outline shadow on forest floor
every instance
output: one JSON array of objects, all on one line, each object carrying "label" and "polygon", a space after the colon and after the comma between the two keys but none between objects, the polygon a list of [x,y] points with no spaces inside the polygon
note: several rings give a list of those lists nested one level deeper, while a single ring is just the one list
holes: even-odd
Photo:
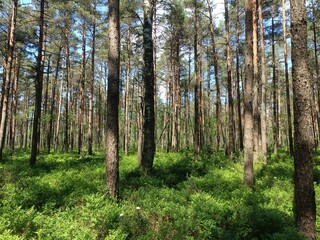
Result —
[{"label": "shadow on forest floor", "polygon": [[[104,177],[105,171],[103,154],[79,157],[76,153],[60,154],[40,154],[35,168],[30,169],[28,165],[28,155],[24,153],[19,154],[5,163],[5,167],[0,169],[1,179],[1,184],[6,186],[6,190],[0,193],[0,199],[4,200],[3,205],[12,208],[30,209],[40,216],[46,215],[47,219],[51,220],[53,230],[60,227],[54,222],[65,221],[66,226],[71,223],[63,219],[56,220],[56,213],[68,212],[75,219],[83,214],[91,214],[80,225],[91,233],[93,228],[103,236],[109,234],[103,230],[112,227],[121,233],[125,233],[127,237],[118,239],[184,239],[259,240],[302,240],[301,236],[296,231],[292,214],[292,193],[293,161],[284,154],[271,158],[267,166],[258,163],[255,173],[256,185],[254,189],[247,189],[243,187],[241,158],[237,162],[227,160],[222,152],[205,153],[201,156],[202,161],[195,163],[191,152],[178,153],[156,153],[153,175],[149,176],[144,174],[138,169],[136,156],[122,157],[120,163],[120,202],[109,211],[116,211],[113,219],[95,223],[89,227],[87,221],[101,215],[103,219],[111,219],[110,212],[102,212],[101,206],[109,207],[110,203],[105,194]],[[126,217],[120,218],[118,211],[123,211]],[[90,209],[86,209],[88,199],[91,204]],[[140,210],[135,210],[138,205]]]}]

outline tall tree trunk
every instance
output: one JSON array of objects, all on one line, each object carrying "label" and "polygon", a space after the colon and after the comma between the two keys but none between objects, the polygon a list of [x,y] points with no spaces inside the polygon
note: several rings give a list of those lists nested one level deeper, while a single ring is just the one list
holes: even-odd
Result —
[{"label": "tall tree trunk", "polygon": [[58,79],[59,72],[60,66],[60,61],[61,55],[62,45],[60,44],[59,50],[57,58],[57,62],[55,72],[54,80],[53,82],[51,94],[50,113],[49,127],[47,135],[47,149],[48,153],[50,153],[51,147],[51,142],[53,138],[53,127],[54,117],[55,103],[56,91]]},{"label": "tall tree trunk", "polygon": [[109,194],[114,198],[118,198],[119,192],[119,122],[118,118],[119,110],[119,87],[120,79],[119,75],[120,65],[120,40],[119,5],[119,0],[109,0],[109,42],[108,65],[108,83],[107,106],[108,111],[107,115],[106,132],[106,184]]},{"label": "tall tree trunk", "polygon": [[256,1],[253,1],[253,66],[254,70],[253,89],[253,111],[254,123],[253,130],[254,156],[255,154],[254,158],[255,160],[260,153],[259,138],[259,126],[260,116],[259,95],[259,79],[258,58],[258,38],[257,17],[257,8]]},{"label": "tall tree trunk", "polygon": [[208,148],[211,149],[212,149],[213,140],[213,136],[211,128],[211,111],[212,107],[210,103],[211,103],[212,99],[211,98],[211,71],[212,63],[210,54],[209,49],[209,47],[207,47],[207,51],[206,55],[207,61],[207,101],[205,102],[206,114],[206,127],[211,129],[209,130],[207,134],[207,138]]},{"label": "tall tree trunk", "polygon": [[[76,114],[76,102],[74,92],[74,83],[73,72],[71,68],[70,69],[70,115],[73,116],[77,115]],[[75,118],[71,116],[70,121],[69,125],[70,124],[69,136],[70,142],[70,150],[73,151],[74,147],[74,142],[75,138],[74,135],[75,135],[74,131],[76,123],[75,122]]]},{"label": "tall tree trunk", "polygon": [[11,119],[12,123],[12,127],[10,128],[12,132],[12,135],[10,139],[10,144],[11,154],[13,154],[15,147],[17,135],[17,128],[18,130],[17,123],[17,118],[16,120],[18,103],[19,93],[19,89],[18,91],[20,74],[21,64],[21,57],[19,52],[16,57],[15,64],[15,75],[13,84],[12,99],[12,106],[11,110],[12,114]]},{"label": "tall tree trunk", "polygon": [[[45,119],[48,113],[48,109],[49,91],[50,78],[51,64],[51,56],[52,55],[48,54],[46,77],[45,86],[44,97],[43,106]],[[48,123],[47,121],[43,121],[42,127],[44,132],[46,133],[48,128]],[[46,147],[47,145],[47,138],[44,138],[39,140],[42,140],[42,145],[40,144],[42,147]]]},{"label": "tall tree trunk", "polygon": [[69,81],[70,75],[70,59],[69,32],[70,31],[69,26],[68,19],[66,19],[65,22],[65,31],[64,35],[65,45],[65,54],[66,62],[65,79],[66,83],[65,102],[65,123],[64,142],[64,150],[67,151],[69,150],[69,97],[70,79]]},{"label": "tall tree trunk", "polygon": [[57,150],[59,146],[59,135],[60,129],[61,113],[62,102],[63,88],[63,82],[64,76],[62,76],[60,86],[59,100],[58,105],[58,110],[57,108],[58,113],[56,125],[56,130],[54,135],[55,145],[55,150]]},{"label": "tall tree trunk", "polygon": [[[166,139],[166,152],[168,153],[172,148],[174,136],[173,126],[175,125],[173,123],[174,121],[172,113],[172,107],[173,103],[172,98],[173,85],[170,77],[167,77],[166,82],[166,94],[167,104],[166,113],[168,125],[168,127]],[[170,68],[172,73],[173,71],[173,66],[172,61],[173,57],[174,56],[170,55]]]},{"label": "tall tree trunk", "polygon": [[190,110],[190,104],[189,95],[190,91],[191,75],[191,48],[190,46],[188,57],[188,79],[185,88],[185,105],[184,118],[184,122],[185,140],[185,146],[188,150],[189,148],[189,128]]},{"label": "tall tree trunk", "polygon": [[220,145],[220,135],[221,115],[221,103],[220,92],[219,73],[218,56],[215,45],[214,27],[213,22],[213,18],[212,13],[210,0],[207,0],[208,12],[209,10],[210,30],[211,40],[213,55],[214,71],[216,90],[216,139],[217,149],[219,149]]},{"label": "tall tree trunk", "polygon": [[287,44],[286,25],[286,17],[285,0],[282,0],[282,9],[283,29],[283,44],[284,52],[285,70],[285,74],[286,92],[286,96],[287,112],[288,130],[289,146],[290,154],[293,155],[293,146],[292,127],[291,108],[290,99],[289,80],[288,60],[287,53]]},{"label": "tall tree trunk", "polygon": [[157,100],[158,96],[157,83],[157,5],[158,4],[154,3],[153,23],[153,59],[154,77],[154,108],[155,116],[154,114],[155,122],[155,129],[154,133],[155,145],[156,147],[157,135]]},{"label": "tall tree trunk", "polygon": [[40,14],[39,25],[40,29],[39,34],[39,43],[38,47],[37,66],[37,71],[35,81],[35,88],[36,94],[35,103],[34,118],[33,125],[32,140],[32,144],[31,155],[29,163],[31,167],[34,167],[36,163],[36,159],[38,152],[38,148],[40,137],[40,130],[41,108],[42,98],[43,78],[45,55],[46,54],[42,52],[45,50],[45,30],[46,32],[44,20],[45,8],[45,0],[41,0],[40,5]]},{"label": "tall tree trunk", "polygon": [[84,21],[82,28],[82,57],[81,68],[80,87],[80,96],[78,108],[78,154],[81,154],[82,150],[83,140],[83,123],[84,123],[83,119],[85,99],[85,88],[86,68],[86,24]]},{"label": "tall tree trunk", "polygon": [[102,128],[103,120],[103,104],[101,103],[106,102],[103,100],[103,96],[104,88],[102,83],[103,81],[102,72],[102,66],[101,69],[99,78],[98,95],[98,102],[99,102],[97,114],[98,123],[97,126],[97,146],[99,150],[101,150],[102,138],[103,126]]},{"label": "tall tree trunk", "polygon": [[[169,124],[170,118],[168,116],[169,114],[167,109],[169,108],[169,81],[167,77],[165,83],[166,89],[166,97],[165,95],[166,101],[166,106],[164,108],[164,117],[163,126],[164,132],[165,130]],[[170,138],[167,138],[168,134],[165,134],[167,135],[163,138],[162,145],[162,149],[164,149],[166,144],[166,138],[167,140]],[[165,149],[168,151],[169,151],[169,149]],[[169,130],[166,132],[169,133]]]},{"label": "tall tree trunk", "polygon": [[195,91],[194,100],[194,161],[198,161],[199,154],[200,148],[200,136],[199,127],[200,123],[199,106],[199,83],[200,79],[199,78],[199,74],[198,49],[198,7],[197,0],[194,0],[194,56],[195,72],[194,77],[195,75],[195,80],[194,93]]},{"label": "tall tree trunk", "polygon": [[310,83],[310,77],[308,69],[307,36],[307,24],[305,0],[290,0],[291,14],[291,25],[292,47],[292,67],[294,106],[294,137],[295,141],[294,152],[294,158],[295,172],[294,176],[295,188],[294,200],[296,223],[298,227],[308,240],[316,240],[316,212],[315,195],[313,181],[313,164],[312,151],[313,147],[311,114]]},{"label": "tall tree trunk", "polygon": [[204,100],[204,87],[203,68],[203,46],[200,45],[200,49],[199,66],[199,104],[200,122],[200,138],[199,136],[200,142],[200,150],[204,150],[203,149],[205,143],[204,141],[205,137],[204,130],[205,125]]},{"label": "tall tree trunk", "polygon": [[263,16],[262,7],[262,0],[259,0],[258,3],[259,4],[258,9],[259,13],[260,31],[260,49],[261,69],[261,147],[262,155],[264,163],[267,163],[267,125],[266,104],[266,70],[265,55],[264,34]]},{"label": "tall tree trunk", "polygon": [[239,14],[240,5],[239,0],[237,0],[237,13],[236,32],[236,74],[237,84],[236,88],[237,94],[237,104],[238,120],[239,138],[239,142],[240,150],[242,151],[244,146],[243,145],[243,135],[242,122],[241,103],[240,83],[240,61],[239,57],[240,53],[240,39],[239,41],[240,35],[240,12]]},{"label": "tall tree trunk", "polygon": [[29,116],[29,104],[30,94],[30,90],[28,87],[26,90],[26,100],[24,106],[24,112],[26,112],[27,113],[26,118],[26,120],[24,124],[25,126],[25,132],[24,143],[23,145],[25,149],[28,148],[28,143],[29,145],[28,139],[29,141],[29,121],[30,123]]},{"label": "tall tree trunk", "polygon": [[149,174],[152,170],[155,152],[155,141],[154,136],[155,129],[154,96],[154,77],[153,54],[153,41],[152,37],[153,15],[154,10],[155,0],[144,0],[143,5],[144,13],[143,36],[143,47],[144,51],[143,56],[144,63],[143,72],[144,94],[144,111],[143,134],[143,141],[142,158],[140,164],[141,168]]},{"label": "tall tree trunk", "polygon": [[173,104],[173,112],[175,121],[173,122],[174,126],[173,128],[174,130],[174,134],[175,138],[173,141],[175,144],[174,143],[173,147],[175,151],[179,151],[180,147],[180,110],[181,106],[180,85],[180,40],[176,39],[177,42],[175,44],[175,49],[174,54],[175,52],[174,61],[174,65],[173,92],[174,97]]},{"label": "tall tree trunk", "polygon": [[245,82],[245,92],[244,123],[244,183],[247,188],[253,186],[253,136],[252,132],[253,126],[253,120],[252,97],[252,84],[254,76],[253,67],[253,7],[255,6],[254,1],[256,0],[245,0],[245,33],[246,37],[245,48]]},{"label": "tall tree trunk", "polygon": [[279,144],[279,122],[278,113],[277,94],[277,84],[276,67],[275,48],[275,19],[274,21],[275,7],[273,2],[271,11],[272,37],[272,73],[273,93],[273,131],[274,149],[274,153],[277,153],[277,151]]},{"label": "tall tree trunk", "polygon": [[129,101],[130,81],[131,61],[131,31],[130,20],[128,23],[127,42],[127,59],[126,78],[125,97],[125,130],[124,149],[125,155],[128,155],[129,151],[130,136],[129,133]]},{"label": "tall tree trunk", "polygon": [[[278,127],[278,147],[281,147],[283,144],[283,125],[281,120],[282,104],[282,88],[280,80],[278,78],[278,82],[277,91],[278,91],[277,95],[277,99],[278,103],[277,104],[278,108],[277,109]],[[278,69],[277,72],[277,76],[279,76],[279,71]],[[279,65],[278,64],[278,68],[279,70]]]},{"label": "tall tree trunk", "polygon": [[3,161],[2,158],[3,151],[6,135],[7,113],[9,101],[10,87],[12,68],[13,64],[13,60],[15,40],[15,35],[16,23],[18,4],[18,0],[14,0],[12,6],[12,10],[10,26],[8,33],[7,45],[5,63],[5,73],[3,81],[3,92],[1,101],[2,103],[1,115],[0,128],[0,162]]},{"label": "tall tree trunk", "polygon": [[91,75],[90,90],[89,103],[89,107],[88,136],[88,154],[91,155],[93,154],[93,118],[94,114],[93,107],[94,89],[95,71],[95,49],[96,21],[96,5],[94,5],[93,20],[92,40],[91,61]]},{"label": "tall tree trunk", "polygon": [[228,96],[228,111],[229,115],[228,122],[228,128],[229,134],[227,152],[227,154],[230,158],[235,152],[235,145],[234,124],[234,109],[233,104],[232,83],[232,60],[230,40],[229,21],[228,0],[224,0],[225,14],[225,18],[226,40],[226,45],[227,51],[226,49],[227,65],[227,74]]},{"label": "tall tree trunk", "polygon": [[138,154],[138,162],[141,163],[142,159],[143,140],[143,125],[144,111],[142,94],[144,90],[143,84],[138,83],[137,86],[138,90],[137,91],[138,96],[137,101],[137,107],[136,111],[138,112],[137,124],[138,132]]},{"label": "tall tree trunk", "polygon": [[170,65],[170,83],[169,92],[170,92],[172,107],[170,111],[172,114],[172,121],[170,121],[171,125],[171,132],[172,140],[170,146],[174,151],[176,147],[177,137],[176,133],[177,133],[176,129],[177,123],[176,125],[177,120],[177,116],[175,111],[176,107],[177,98],[176,93],[176,78],[175,73],[176,65],[175,58],[175,54],[174,43],[172,39],[171,45],[170,56],[170,61],[169,59]]}]

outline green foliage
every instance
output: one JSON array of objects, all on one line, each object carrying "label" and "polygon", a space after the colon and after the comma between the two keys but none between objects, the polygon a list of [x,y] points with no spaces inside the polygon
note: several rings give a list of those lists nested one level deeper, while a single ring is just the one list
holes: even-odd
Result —
[{"label": "green foliage", "polygon": [[[293,160],[284,153],[269,158],[269,165],[255,162],[255,189],[244,189],[242,177],[243,172],[242,161],[235,157],[233,163],[225,157],[223,152],[204,152],[201,156],[201,162],[195,163],[192,158],[192,152],[185,150],[181,153],[156,153],[153,177],[138,171],[136,155],[121,158],[120,166],[121,198],[119,202],[115,202],[107,197],[104,182],[104,153],[93,156],[81,156],[71,153],[40,155],[38,164],[33,170],[28,167],[28,158],[29,154],[21,151],[9,158],[0,168],[1,179],[0,204],[0,239],[146,239],[209,239],[238,240],[243,239],[298,240],[303,239],[294,226],[294,217],[292,212],[293,192]],[[320,193],[320,187],[315,173],[315,192]],[[316,157],[316,174],[319,161]],[[320,201],[317,196],[317,207]]]}]

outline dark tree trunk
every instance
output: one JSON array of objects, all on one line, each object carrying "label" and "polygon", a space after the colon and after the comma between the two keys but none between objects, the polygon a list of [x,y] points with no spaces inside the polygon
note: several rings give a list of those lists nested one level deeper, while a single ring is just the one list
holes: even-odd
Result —
[{"label": "dark tree trunk", "polygon": [[308,69],[307,36],[307,25],[305,0],[290,0],[291,14],[291,24],[292,46],[292,68],[294,111],[294,137],[295,141],[294,152],[294,158],[295,172],[294,177],[295,189],[294,200],[296,223],[298,227],[304,235],[307,240],[316,240],[316,213],[315,194],[313,182],[313,164],[312,151],[314,144],[312,137],[311,101],[310,96],[310,78]]},{"label": "dark tree trunk", "polygon": [[199,154],[200,148],[200,134],[199,127],[200,123],[199,104],[199,76],[198,49],[198,6],[197,0],[194,0],[194,58],[195,72],[194,77],[195,75],[195,80],[194,93],[195,91],[194,100],[194,161],[198,161]]},{"label": "dark tree trunk", "polygon": [[153,15],[153,10],[155,2],[154,0],[144,0],[143,4],[144,12],[143,37],[143,44],[144,52],[143,56],[144,62],[143,74],[144,90],[144,105],[143,138],[142,159],[141,157],[140,167],[149,174],[152,170],[155,152],[155,141],[154,137],[155,127],[154,99],[154,77],[153,54],[153,41],[152,37]]},{"label": "dark tree trunk", "polygon": [[43,82],[44,62],[45,60],[43,52],[45,48],[45,25],[44,21],[45,9],[45,0],[41,0],[40,5],[40,14],[39,25],[40,29],[39,36],[39,41],[37,61],[37,71],[35,81],[35,87],[36,95],[35,102],[34,119],[33,123],[32,142],[31,157],[29,163],[31,167],[34,167],[36,163],[36,159],[38,152],[38,148],[40,137],[40,124],[41,112],[42,94]]},{"label": "dark tree trunk", "polygon": [[154,118],[155,119],[154,122],[155,122],[154,127],[155,128],[154,132],[155,146],[157,145],[157,99],[158,95],[157,86],[157,5],[158,4],[154,3],[153,22],[153,60],[154,78],[154,113],[155,111]]},{"label": "dark tree trunk", "polygon": [[119,192],[119,123],[118,119],[119,109],[119,86],[120,80],[119,76],[120,62],[120,35],[119,12],[119,0],[109,0],[109,42],[108,65],[108,83],[107,106],[108,112],[107,112],[106,135],[106,184],[109,194],[114,198],[118,198]]}]

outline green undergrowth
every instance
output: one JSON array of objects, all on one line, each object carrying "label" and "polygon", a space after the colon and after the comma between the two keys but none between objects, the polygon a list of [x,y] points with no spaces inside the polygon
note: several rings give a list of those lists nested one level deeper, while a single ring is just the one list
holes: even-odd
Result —
[{"label": "green undergrowth", "polygon": [[[28,165],[29,154],[21,151],[7,158],[5,163],[0,166],[0,240],[21,239],[113,239],[117,240],[126,239],[224,239],[229,240],[246,239],[295,240],[303,239],[294,226],[294,217],[292,213],[293,185],[293,160],[284,151],[275,156],[270,156],[268,166],[259,162],[255,162],[255,185],[253,189],[244,189],[243,184],[243,159],[237,155],[231,160],[226,159],[223,152],[208,152],[201,155],[199,162],[193,162],[193,153],[189,151],[179,153],[156,153],[153,176],[142,174],[137,167],[137,155],[121,156],[120,167],[120,201],[113,202],[106,193],[104,182],[105,167],[104,162],[105,158],[103,153],[98,153],[93,156],[79,156],[74,153],[40,154],[36,168],[30,169]],[[320,155],[315,155],[315,181],[317,206],[320,206]],[[318,239],[320,236],[320,215],[318,221]]]}]

